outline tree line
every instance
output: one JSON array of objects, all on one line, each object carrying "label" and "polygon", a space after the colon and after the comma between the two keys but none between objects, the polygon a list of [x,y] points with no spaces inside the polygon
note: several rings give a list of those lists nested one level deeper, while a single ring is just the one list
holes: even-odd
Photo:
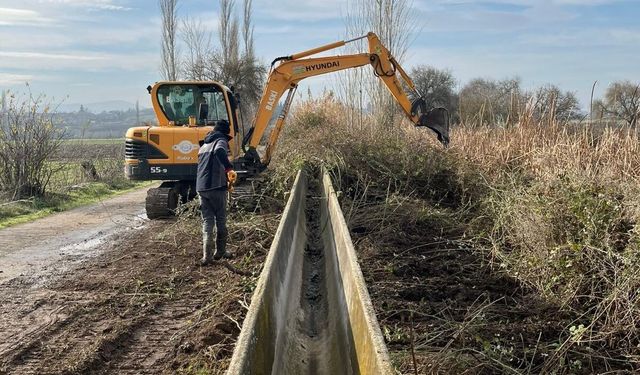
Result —
[{"label": "tree line", "polygon": [[469,125],[489,125],[512,124],[522,120],[522,116],[527,116],[538,122],[548,119],[565,122],[589,118],[595,120],[609,120],[623,123],[631,127],[635,127],[640,117],[640,84],[629,81],[620,81],[612,83],[607,89],[603,98],[594,100],[587,112],[583,111],[575,94],[570,91],[564,91],[554,84],[547,84],[532,90],[523,90],[519,77],[497,80],[479,78],[473,79],[457,90],[457,81],[451,71],[427,66],[416,66],[411,71],[411,76],[419,91],[432,107],[445,107],[450,113],[454,122]]}]

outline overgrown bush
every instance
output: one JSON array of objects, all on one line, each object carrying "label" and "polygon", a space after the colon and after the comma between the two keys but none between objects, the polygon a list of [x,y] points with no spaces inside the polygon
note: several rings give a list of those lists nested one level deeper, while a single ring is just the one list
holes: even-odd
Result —
[{"label": "overgrown bush", "polygon": [[425,137],[425,130],[417,130],[404,121],[396,126],[385,127],[373,125],[376,121],[371,117],[366,117],[367,126],[360,128],[347,124],[343,116],[344,106],[331,95],[320,99],[313,99],[298,106],[294,112],[275,155],[273,165],[275,173],[281,175],[283,181],[289,181],[293,175],[292,166],[299,167],[305,162],[319,162],[339,177],[338,181],[346,194],[354,193],[354,189],[366,189],[373,194],[380,192],[384,194],[399,193],[425,198],[435,203],[454,206],[465,204],[469,195],[466,190],[479,188],[465,172],[460,170],[457,161],[446,156],[446,152],[430,137]]},{"label": "overgrown bush", "polygon": [[36,96],[29,95],[21,96],[10,94],[5,108],[0,115],[0,189],[6,193],[14,200],[44,195],[57,167],[49,162],[51,158],[61,146],[64,133],[63,129],[55,121],[50,111],[50,104],[44,95]]}]

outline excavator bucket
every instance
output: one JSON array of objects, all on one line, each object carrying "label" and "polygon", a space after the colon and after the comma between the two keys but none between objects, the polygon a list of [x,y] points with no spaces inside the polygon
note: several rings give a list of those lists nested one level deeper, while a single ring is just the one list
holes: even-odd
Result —
[{"label": "excavator bucket", "polygon": [[444,108],[440,107],[441,108],[435,108],[420,116],[420,122],[419,126],[425,126],[434,131],[437,135],[437,139],[446,147],[447,147],[450,141],[449,136],[449,115],[448,111]]},{"label": "excavator bucket", "polygon": [[412,102],[411,111],[412,116],[419,116],[417,126],[425,126],[435,132],[439,141],[446,147],[448,146],[450,140],[449,137],[449,112],[444,108],[440,107],[432,109],[428,111],[426,109],[426,101],[422,98],[418,98]]}]

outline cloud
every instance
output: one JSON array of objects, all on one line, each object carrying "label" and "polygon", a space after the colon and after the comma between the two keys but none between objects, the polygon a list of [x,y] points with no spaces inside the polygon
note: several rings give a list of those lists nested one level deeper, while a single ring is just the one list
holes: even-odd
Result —
[{"label": "cloud", "polygon": [[82,71],[86,72],[119,70],[126,71],[143,71],[155,67],[158,57],[156,53],[140,53],[134,54],[124,53],[93,53],[80,51],[60,53],[36,52],[32,51],[0,51],[0,68],[18,70],[72,70],[75,72]]},{"label": "cloud", "polygon": [[524,45],[541,48],[593,48],[594,51],[604,48],[623,47],[640,44],[640,30],[635,30],[616,28],[602,29],[604,28],[594,29],[577,28],[573,29],[563,30],[562,33],[554,32],[542,32],[524,35],[519,38],[519,42]]},{"label": "cloud", "polygon": [[53,19],[44,17],[38,12],[33,10],[12,8],[0,8],[0,26],[13,26],[24,25],[35,26],[43,24],[50,24],[54,22]]},{"label": "cloud", "polygon": [[489,1],[485,0],[436,0],[434,3],[446,5],[476,5],[497,4],[517,6],[534,6],[539,5],[541,6],[558,5],[593,6],[611,4],[626,1],[624,0],[493,0]]},{"label": "cloud", "polygon": [[0,51],[0,57],[23,59],[38,59],[39,61],[46,60],[70,60],[83,62],[86,61],[95,61],[103,59],[102,57],[98,56],[89,56],[81,54],[59,54],[53,53],[31,52],[20,52],[4,51]]},{"label": "cloud", "polygon": [[83,7],[92,9],[103,10],[110,10],[119,11],[130,10],[133,8],[118,5],[112,0],[39,0],[43,3],[58,4],[69,5],[79,7]]},{"label": "cloud", "polygon": [[554,0],[555,3],[562,5],[588,6],[590,6],[605,5],[623,1],[624,0]]},{"label": "cloud", "polygon": [[14,28],[0,28],[0,52],[8,51],[21,52],[42,52],[60,54],[64,55],[68,51],[84,49],[96,51],[126,50],[138,51],[142,50],[147,51],[153,50],[159,43],[160,37],[159,27],[143,25],[126,28],[117,28],[113,30],[99,26],[86,30],[81,33],[74,33],[73,29],[62,26],[52,30],[48,28],[31,28],[25,31]]},{"label": "cloud", "polygon": [[4,85],[11,86],[19,84],[25,84],[25,83],[33,80],[34,76],[32,75],[20,74],[0,73],[0,85]]},{"label": "cloud", "polygon": [[272,20],[297,21],[303,22],[306,21],[323,21],[335,19],[340,20],[343,14],[342,11],[345,6],[346,2],[341,0],[326,0],[322,1],[300,0],[266,0],[258,7],[254,6],[254,9],[259,16],[266,16]]}]

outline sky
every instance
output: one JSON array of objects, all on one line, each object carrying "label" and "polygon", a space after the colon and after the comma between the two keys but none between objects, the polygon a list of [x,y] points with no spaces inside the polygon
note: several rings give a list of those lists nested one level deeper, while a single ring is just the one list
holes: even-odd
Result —
[{"label": "sky", "polygon": [[[461,86],[476,77],[499,79],[520,76],[526,89],[550,83],[574,92],[586,108],[594,81],[598,81],[595,96],[601,96],[612,81],[627,79],[640,83],[640,0],[497,0],[489,1],[455,0],[409,0],[417,27],[410,37],[411,45],[402,63],[406,70],[421,64],[450,70]],[[140,101],[141,106],[150,106],[146,86],[160,79],[160,16],[156,0],[0,0],[0,90],[24,91],[28,81],[30,90],[67,103],[88,103],[115,100]],[[350,5],[347,1],[329,0],[254,0],[255,45],[257,54],[265,65],[274,58],[346,38],[345,16]],[[200,18],[214,34],[217,28],[218,0],[179,0],[178,17]],[[334,78],[312,78],[302,84],[300,92],[337,89]]]}]

